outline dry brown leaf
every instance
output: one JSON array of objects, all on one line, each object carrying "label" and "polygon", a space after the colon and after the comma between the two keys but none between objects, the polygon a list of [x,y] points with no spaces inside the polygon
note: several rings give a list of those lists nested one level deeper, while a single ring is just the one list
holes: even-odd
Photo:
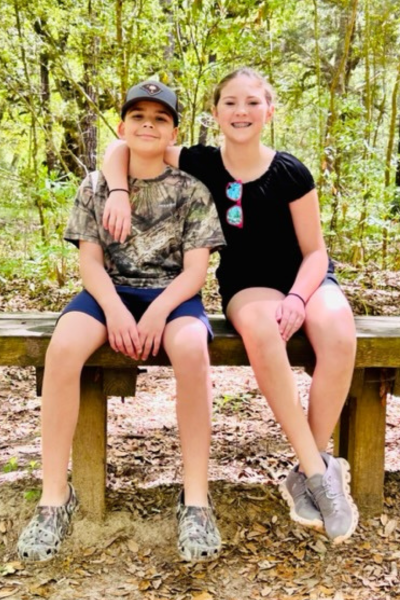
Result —
[{"label": "dry brown leaf", "polygon": [[200,594],[196,594],[192,595],[192,600],[214,600],[214,598],[210,593],[206,592],[201,592]]},{"label": "dry brown leaf", "polygon": [[142,580],[141,582],[140,580],[139,587],[138,585],[140,591],[147,591],[151,586],[151,585],[150,581],[146,580]]},{"label": "dry brown leaf", "polygon": [[323,586],[325,585],[320,585],[318,588],[318,592],[322,592],[324,594],[329,596],[333,594],[336,591],[332,588],[330,588]]},{"label": "dry brown leaf", "polygon": [[204,579],[206,576],[206,571],[201,571],[197,572],[194,572],[192,575],[193,578],[200,579]]},{"label": "dry brown leaf", "polygon": [[381,523],[384,527],[387,524],[388,520],[388,516],[386,514],[382,514],[380,518]]},{"label": "dry brown leaf", "polygon": [[43,598],[47,598],[50,596],[51,592],[49,588],[45,586],[37,585],[39,586],[30,586],[29,588],[29,592],[34,596],[38,596]]},{"label": "dry brown leaf", "polygon": [[323,554],[327,552],[327,549],[323,542],[321,540],[317,540],[315,544],[309,544],[310,547],[318,553]]},{"label": "dry brown leaf", "polygon": [[2,576],[5,576],[16,573],[17,571],[22,570],[25,568],[23,564],[21,562],[17,561],[13,561],[8,563],[7,563],[2,567],[1,572]]},{"label": "dry brown leaf", "polygon": [[397,526],[397,519],[390,519],[386,524],[384,530],[384,535],[385,537],[389,537],[395,530]]},{"label": "dry brown leaf", "polygon": [[4,588],[0,590],[0,599],[11,597],[13,595],[18,591],[18,588]]},{"label": "dry brown leaf", "polygon": [[137,553],[139,549],[139,545],[138,544],[135,540],[131,539],[127,542],[128,549],[133,553]]}]

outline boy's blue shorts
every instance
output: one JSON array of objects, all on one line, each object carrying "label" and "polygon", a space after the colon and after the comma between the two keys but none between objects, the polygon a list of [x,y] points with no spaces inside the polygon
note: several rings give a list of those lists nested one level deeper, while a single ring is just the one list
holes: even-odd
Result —
[{"label": "boy's blue shorts", "polygon": [[[164,290],[164,288],[151,289],[133,288],[126,286],[115,286],[118,294],[124,304],[138,322],[152,301],[160,295]],[[167,318],[167,323],[177,318],[182,317],[189,316],[197,318],[204,323],[208,332],[208,342],[212,341],[213,337],[212,329],[201,299],[201,295],[198,294],[185,301],[173,310]],[[95,318],[104,325],[106,325],[106,320],[104,312],[93,296],[84,289],[65,307],[60,316],[70,312],[82,312]]]}]

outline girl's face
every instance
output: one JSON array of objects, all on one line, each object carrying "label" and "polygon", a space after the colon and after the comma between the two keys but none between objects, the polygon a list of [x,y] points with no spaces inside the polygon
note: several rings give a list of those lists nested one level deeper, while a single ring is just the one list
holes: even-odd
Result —
[{"label": "girl's face", "polygon": [[260,136],[264,125],[271,119],[274,109],[273,105],[267,102],[264,88],[261,82],[254,78],[245,75],[241,75],[229,81],[223,88],[218,103],[213,112],[215,118],[226,138],[238,142],[246,142]]}]

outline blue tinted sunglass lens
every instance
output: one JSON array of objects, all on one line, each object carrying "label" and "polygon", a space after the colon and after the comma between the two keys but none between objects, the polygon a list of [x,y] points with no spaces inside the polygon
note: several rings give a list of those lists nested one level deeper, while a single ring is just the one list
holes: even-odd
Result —
[{"label": "blue tinted sunglass lens", "polygon": [[232,182],[230,183],[229,183],[226,189],[226,194],[229,199],[233,201],[237,201],[240,200],[242,191],[242,184],[238,182]]},{"label": "blue tinted sunglass lens", "polygon": [[227,212],[227,220],[228,224],[237,226],[242,224],[242,210],[240,206],[232,206]]}]

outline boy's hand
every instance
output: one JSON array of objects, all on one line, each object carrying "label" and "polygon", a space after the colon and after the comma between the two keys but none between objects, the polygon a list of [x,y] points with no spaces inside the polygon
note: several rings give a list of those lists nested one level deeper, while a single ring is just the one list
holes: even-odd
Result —
[{"label": "boy's hand", "polygon": [[305,310],[302,301],[295,296],[289,295],[278,305],[276,312],[276,318],[279,325],[279,331],[284,341],[287,342],[290,338],[303,324],[305,317]]},{"label": "boy's hand", "polygon": [[146,360],[151,353],[155,357],[158,353],[161,345],[162,337],[166,323],[167,314],[152,305],[151,304],[139,321],[138,326],[139,335],[142,347],[142,360]]},{"label": "boy's hand", "polygon": [[137,360],[141,357],[142,346],[140,340],[138,329],[135,319],[125,306],[121,303],[119,307],[106,315],[108,337],[110,345],[115,352],[121,352],[126,355]]},{"label": "boy's hand", "polygon": [[106,202],[103,217],[103,226],[113,237],[115,241],[124,243],[131,231],[131,208],[129,194],[124,191],[115,191],[110,194]]}]

